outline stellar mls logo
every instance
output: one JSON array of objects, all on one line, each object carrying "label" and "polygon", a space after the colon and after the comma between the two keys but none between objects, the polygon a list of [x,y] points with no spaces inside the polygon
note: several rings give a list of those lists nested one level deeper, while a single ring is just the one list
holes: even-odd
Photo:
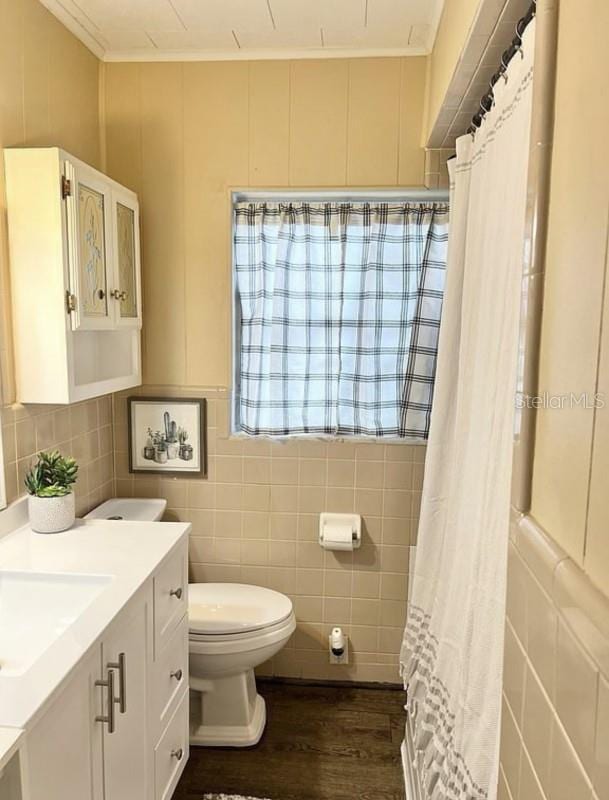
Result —
[{"label": "stellar mls logo", "polygon": [[522,409],[527,408],[560,410],[570,408],[581,408],[585,410],[603,409],[606,405],[606,401],[604,393],[577,393],[571,392],[563,394],[553,394],[545,392],[540,395],[531,396],[527,396],[519,394],[516,398],[516,409]]}]

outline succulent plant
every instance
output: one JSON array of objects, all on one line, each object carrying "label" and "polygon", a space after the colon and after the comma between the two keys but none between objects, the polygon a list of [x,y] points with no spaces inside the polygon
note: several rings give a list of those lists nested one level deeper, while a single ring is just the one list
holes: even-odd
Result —
[{"label": "succulent plant", "polygon": [[38,460],[27,473],[24,481],[28,494],[40,497],[62,497],[72,492],[72,486],[77,480],[78,465],[72,457],[64,457],[57,451],[47,452],[43,451],[38,454]]}]

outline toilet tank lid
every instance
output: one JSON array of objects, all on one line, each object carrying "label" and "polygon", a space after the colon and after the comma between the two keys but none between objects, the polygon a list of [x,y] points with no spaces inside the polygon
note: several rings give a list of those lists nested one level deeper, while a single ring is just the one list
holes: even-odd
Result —
[{"label": "toilet tank lid", "polygon": [[84,519],[120,519],[130,521],[159,521],[165,512],[167,500],[159,498],[112,498],[99,505],[85,516]]},{"label": "toilet tank lid", "polygon": [[189,584],[189,628],[193,633],[210,634],[219,634],[240,633],[262,629],[276,624],[288,618],[292,612],[292,601],[281,593],[261,587],[241,584],[211,583]]}]

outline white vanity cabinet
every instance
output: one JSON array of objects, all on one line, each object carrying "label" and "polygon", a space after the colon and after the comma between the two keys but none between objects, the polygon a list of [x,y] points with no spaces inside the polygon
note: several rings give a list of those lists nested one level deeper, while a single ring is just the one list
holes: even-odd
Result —
[{"label": "white vanity cabinet", "polygon": [[141,382],[141,354],[140,331],[142,325],[139,214],[137,195],[59,148],[18,148],[5,150],[5,158],[15,354],[18,401],[25,403],[69,403],[134,386]]},{"label": "white vanity cabinet", "polygon": [[[188,684],[187,651],[183,645],[188,633],[185,614],[187,589],[185,566],[187,562],[186,542],[183,542],[168,555],[150,578],[119,613],[41,713],[26,730],[27,771],[29,790],[26,800],[169,800],[188,759]],[[180,614],[160,647],[156,639],[155,609],[160,600],[174,605]],[[182,574],[185,582],[167,584],[167,578]]]}]

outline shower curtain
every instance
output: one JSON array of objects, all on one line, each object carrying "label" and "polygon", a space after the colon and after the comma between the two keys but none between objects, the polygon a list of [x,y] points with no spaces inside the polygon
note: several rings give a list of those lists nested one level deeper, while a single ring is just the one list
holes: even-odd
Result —
[{"label": "shower curtain", "polygon": [[435,392],[427,454],[418,544],[402,656],[402,673],[408,689],[407,738],[423,800],[495,800],[498,774],[500,716],[511,469],[517,365],[519,317],[531,106],[534,38],[534,21],[525,30],[522,52],[509,63],[507,78],[495,85],[495,104],[473,139],[469,134],[457,140],[457,158],[451,162],[451,220],[443,317],[441,324]]}]

